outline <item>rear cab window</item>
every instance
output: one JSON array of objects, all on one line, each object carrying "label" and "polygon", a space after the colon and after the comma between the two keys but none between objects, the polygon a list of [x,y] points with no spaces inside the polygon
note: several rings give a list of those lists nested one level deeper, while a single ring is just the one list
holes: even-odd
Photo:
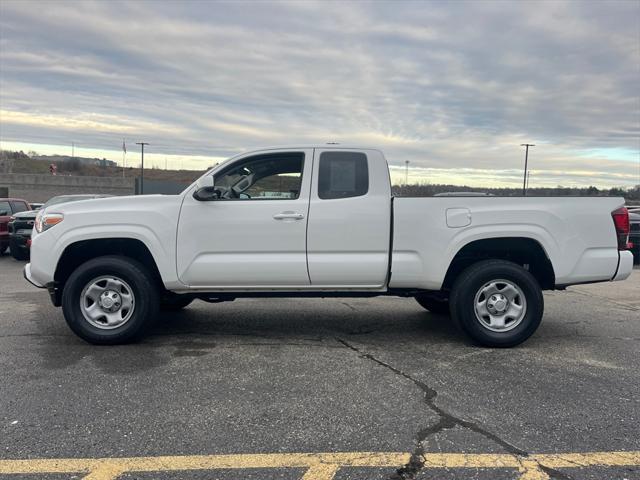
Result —
[{"label": "rear cab window", "polygon": [[369,188],[369,180],[367,158],[365,154],[361,152],[344,152],[336,151],[334,152],[324,152],[320,154],[319,165],[318,193],[319,199],[336,199],[356,197],[366,195]]}]

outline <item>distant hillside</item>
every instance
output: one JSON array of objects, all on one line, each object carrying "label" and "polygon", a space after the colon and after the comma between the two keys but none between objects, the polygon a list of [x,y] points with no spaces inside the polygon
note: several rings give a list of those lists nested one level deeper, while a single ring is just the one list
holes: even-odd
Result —
[{"label": "distant hillside", "polygon": [[[98,158],[72,157],[62,155],[44,156],[38,155],[30,156],[22,152],[2,151],[0,153],[0,173],[30,173],[45,174],[49,173],[49,164],[56,163],[58,175],[121,177],[123,172],[121,167],[114,166],[112,162]],[[471,191],[489,193],[498,196],[519,196],[522,192],[521,188],[492,188],[488,187],[480,188],[465,186],[423,183],[410,185],[393,185],[393,194],[397,196],[432,196],[439,193]],[[559,186],[552,188],[528,188],[528,196],[624,196],[629,203],[640,204],[640,184],[634,188],[626,190],[620,188],[600,189],[594,186],[582,188],[572,188]],[[201,175],[205,170],[200,171],[190,170],[164,170],[152,168],[145,169],[144,174],[146,179],[169,181],[183,183],[190,183]],[[125,169],[125,177],[132,178],[139,176],[140,172],[139,168],[130,167]],[[267,190],[271,188],[268,183],[263,182],[258,189]]]},{"label": "distant hillside", "polygon": [[107,166],[116,167],[118,166],[117,162],[112,161],[105,158],[73,157],[65,155],[36,155],[30,157],[34,160],[46,162],[49,164],[53,163],[65,165],[70,168],[77,168],[81,166]]},{"label": "distant hillside", "polygon": [[[58,175],[118,177],[123,176],[123,169],[111,161],[99,158],[73,157],[61,155],[36,155],[30,156],[21,151],[17,152],[2,150],[0,154],[0,173],[21,173],[48,174],[50,164],[56,164]],[[162,180],[186,183],[190,183],[205,171],[183,170],[163,170],[152,168],[145,168],[144,172],[145,178],[153,180]],[[129,167],[124,170],[124,176],[131,178],[139,176],[140,168]]]},{"label": "distant hillside", "polygon": [[[439,193],[450,192],[480,192],[502,197],[509,196],[518,196],[522,195],[522,188],[502,188],[457,186],[453,185],[435,184],[419,184],[417,185],[393,185],[393,194],[400,197],[405,196],[428,197],[433,196]],[[549,197],[550,196],[616,196],[623,197],[629,202],[636,204],[640,204],[640,184],[635,187],[627,190],[620,188],[602,189],[592,186],[583,188],[565,187],[561,186],[548,188],[527,188],[527,196]]]}]

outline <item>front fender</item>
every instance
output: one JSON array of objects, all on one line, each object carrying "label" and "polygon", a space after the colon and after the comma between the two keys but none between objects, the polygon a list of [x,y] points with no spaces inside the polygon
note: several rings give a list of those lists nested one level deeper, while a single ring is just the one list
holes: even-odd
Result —
[{"label": "front fender", "polygon": [[175,233],[161,236],[148,226],[137,224],[123,223],[115,224],[103,225],[80,225],[56,231],[57,226],[41,234],[36,235],[32,242],[30,275],[32,279],[42,285],[53,282],[58,263],[67,248],[80,241],[116,238],[129,238],[139,241],[147,247],[156,264],[165,288],[170,289],[183,286],[176,275],[175,262]]}]

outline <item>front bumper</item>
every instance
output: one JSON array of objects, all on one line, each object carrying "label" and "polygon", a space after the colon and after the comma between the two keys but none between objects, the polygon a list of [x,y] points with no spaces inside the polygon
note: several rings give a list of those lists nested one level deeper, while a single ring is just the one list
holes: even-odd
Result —
[{"label": "front bumper", "polygon": [[47,288],[52,304],[57,307],[61,306],[61,301],[62,293],[60,288],[58,282],[52,282],[42,285],[35,280],[33,278],[31,274],[31,264],[27,263],[24,268],[23,271],[24,278],[30,283],[35,286],[39,288]]},{"label": "front bumper", "polygon": [[626,250],[619,252],[619,257],[618,268],[615,275],[612,280],[615,281],[619,281],[627,279],[630,275],[633,269],[633,264],[634,260],[633,255],[631,251]]},{"label": "front bumper", "polygon": [[41,284],[34,280],[31,274],[31,263],[27,263],[24,267],[23,271],[23,275],[26,280],[33,285],[39,288],[45,288],[45,286]]}]

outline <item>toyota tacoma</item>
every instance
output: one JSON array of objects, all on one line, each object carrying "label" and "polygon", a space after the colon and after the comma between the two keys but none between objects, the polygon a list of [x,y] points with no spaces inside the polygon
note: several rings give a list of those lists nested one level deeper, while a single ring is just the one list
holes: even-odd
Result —
[{"label": "toyota tacoma", "polygon": [[267,149],[240,154],[213,168],[178,195],[152,195],[111,198],[55,205],[39,211],[32,237],[31,262],[25,266],[25,278],[36,286],[47,288],[55,306],[62,306],[64,317],[70,328],[83,339],[94,344],[117,344],[139,339],[158,315],[159,309],[178,310],[195,299],[216,302],[243,297],[364,297],[386,295],[415,298],[420,305],[433,313],[448,315],[476,344],[504,348],[522,343],[536,331],[544,314],[543,290],[560,290],[575,284],[624,280],[631,274],[633,259],[629,247],[629,217],[622,198],[447,196],[424,198],[392,198],[388,164],[380,150],[324,145]]}]

